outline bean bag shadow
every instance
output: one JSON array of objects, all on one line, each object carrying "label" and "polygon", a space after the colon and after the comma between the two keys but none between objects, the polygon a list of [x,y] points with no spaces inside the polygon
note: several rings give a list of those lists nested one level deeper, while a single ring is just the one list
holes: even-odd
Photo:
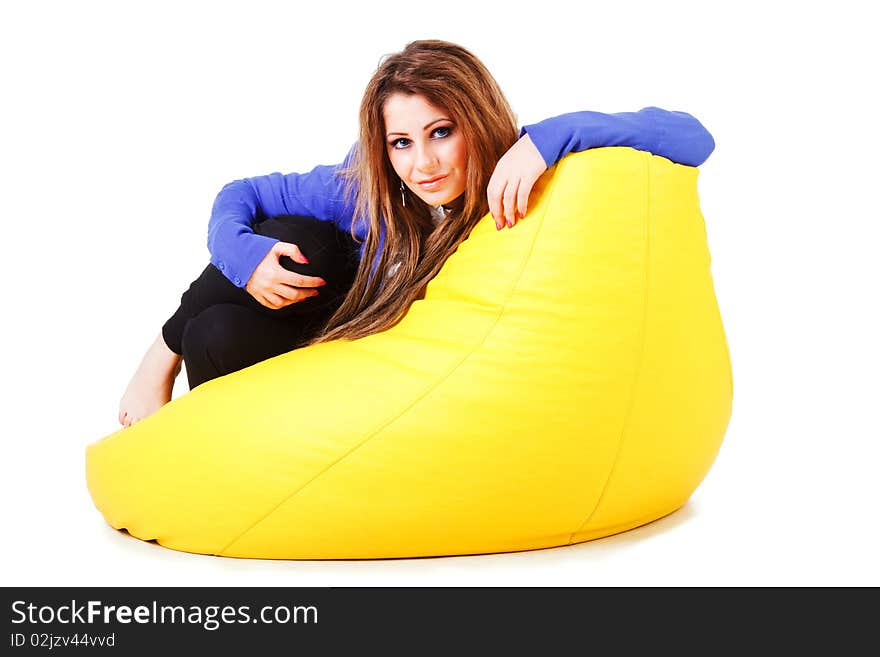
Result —
[{"label": "bean bag shadow", "polygon": [[289,353],[199,386],[132,427],[118,431],[86,447],[87,484],[95,504],[110,525],[175,550],[236,557],[311,559],[405,557],[503,552],[572,544],[620,532],[652,521],[681,508],[707,474],[719,450],[732,410],[732,380],[728,353],[710,272],[710,257],[697,191],[698,170],[628,148],[605,148],[569,155],[537,181],[528,216],[511,230],[496,232],[492,218],[485,217],[395,328],[360,340],[322,344]]}]

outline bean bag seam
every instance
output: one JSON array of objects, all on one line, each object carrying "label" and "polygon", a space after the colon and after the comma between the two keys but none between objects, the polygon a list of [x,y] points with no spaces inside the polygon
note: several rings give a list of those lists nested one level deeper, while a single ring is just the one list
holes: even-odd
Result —
[{"label": "bean bag seam", "polygon": [[[223,555],[229,548],[270,517],[281,507],[290,501],[306,488],[354,452],[362,447],[408,412],[448,379],[475,353],[480,349],[492,333],[504,314],[523,274],[534,252],[534,248],[540,236],[557,184],[553,175],[547,193],[547,201],[533,238],[520,266],[515,282],[511,286],[503,302],[499,304],[495,320],[486,330],[482,338],[453,365],[445,375],[439,378],[430,385],[406,407],[376,429],[370,435],[327,466],[299,488],[286,497],[269,511],[232,539],[216,554]],[[560,165],[558,164],[544,173],[550,177],[552,171]]]},{"label": "bean bag seam", "polygon": [[645,216],[645,259],[643,284],[643,308],[638,355],[636,361],[636,369],[631,386],[630,396],[615,454],[605,482],[595,504],[587,515],[585,519],[569,537],[568,544],[572,544],[576,535],[584,530],[600,507],[610,484],[619,461],[635,401],[636,393],[644,361],[647,327],[650,255],[650,233],[651,211],[650,203],[651,183],[651,155],[643,152],[642,157],[644,165],[643,169],[645,174],[645,204],[644,208]]}]

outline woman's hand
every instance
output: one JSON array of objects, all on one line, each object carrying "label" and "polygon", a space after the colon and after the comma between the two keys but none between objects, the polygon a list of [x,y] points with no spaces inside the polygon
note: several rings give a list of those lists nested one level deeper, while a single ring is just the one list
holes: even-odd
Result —
[{"label": "woman's hand", "polygon": [[246,290],[261,304],[272,309],[279,309],[317,295],[319,291],[312,289],[326,284],[322,278],[300,275],[285,268],[279,263],[279,258],[286,255],[299,264],[308,264],[307,260],[294,243],[277,242],[255,269],[247,283]]},{"label": "woman's hand", "polygon": [[529,195],[534,184],[547,167],[542,156],[528,134],[525,134],[500,158],[491,177],[487,188],[489,208],[495,222],[497,230],[501,230],[504,226],[513,227],[517,220],[523,217],[527,213]]}]

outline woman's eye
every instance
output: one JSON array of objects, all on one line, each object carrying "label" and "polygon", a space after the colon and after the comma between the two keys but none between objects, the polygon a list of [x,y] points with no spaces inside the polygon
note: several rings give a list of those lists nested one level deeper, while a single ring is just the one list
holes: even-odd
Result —
[{"label": "woman's eye", "polygon": [[[450,136],[453,130],[453,126],[444,126],[433,129],[431,133],[432,138],[442,139]],[[398,138],[388,143],[394,149],[401,150],[410,146],[411,140],[407,138]]]}]

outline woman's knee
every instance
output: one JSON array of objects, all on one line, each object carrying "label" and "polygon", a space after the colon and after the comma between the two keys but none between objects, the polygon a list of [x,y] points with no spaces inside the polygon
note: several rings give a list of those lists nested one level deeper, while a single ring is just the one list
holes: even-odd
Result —
[{"label": "woman's knee", "polygon": [[[350,236],[342,231],[332,222],[319,220],[311,217],[283,215],[264,220],[255,227],[255,232],[289,243],[296,244],[308,260],[307,264],[297,263],[285,255],[278,260],[282,266],[301,275],[316,276],[322,277],[328,285],[323,291],[335,296],[345,293],[351,285],[358,265],[358,245]],[[316,306],[321,304],[315,303],[309,305]]]}]

